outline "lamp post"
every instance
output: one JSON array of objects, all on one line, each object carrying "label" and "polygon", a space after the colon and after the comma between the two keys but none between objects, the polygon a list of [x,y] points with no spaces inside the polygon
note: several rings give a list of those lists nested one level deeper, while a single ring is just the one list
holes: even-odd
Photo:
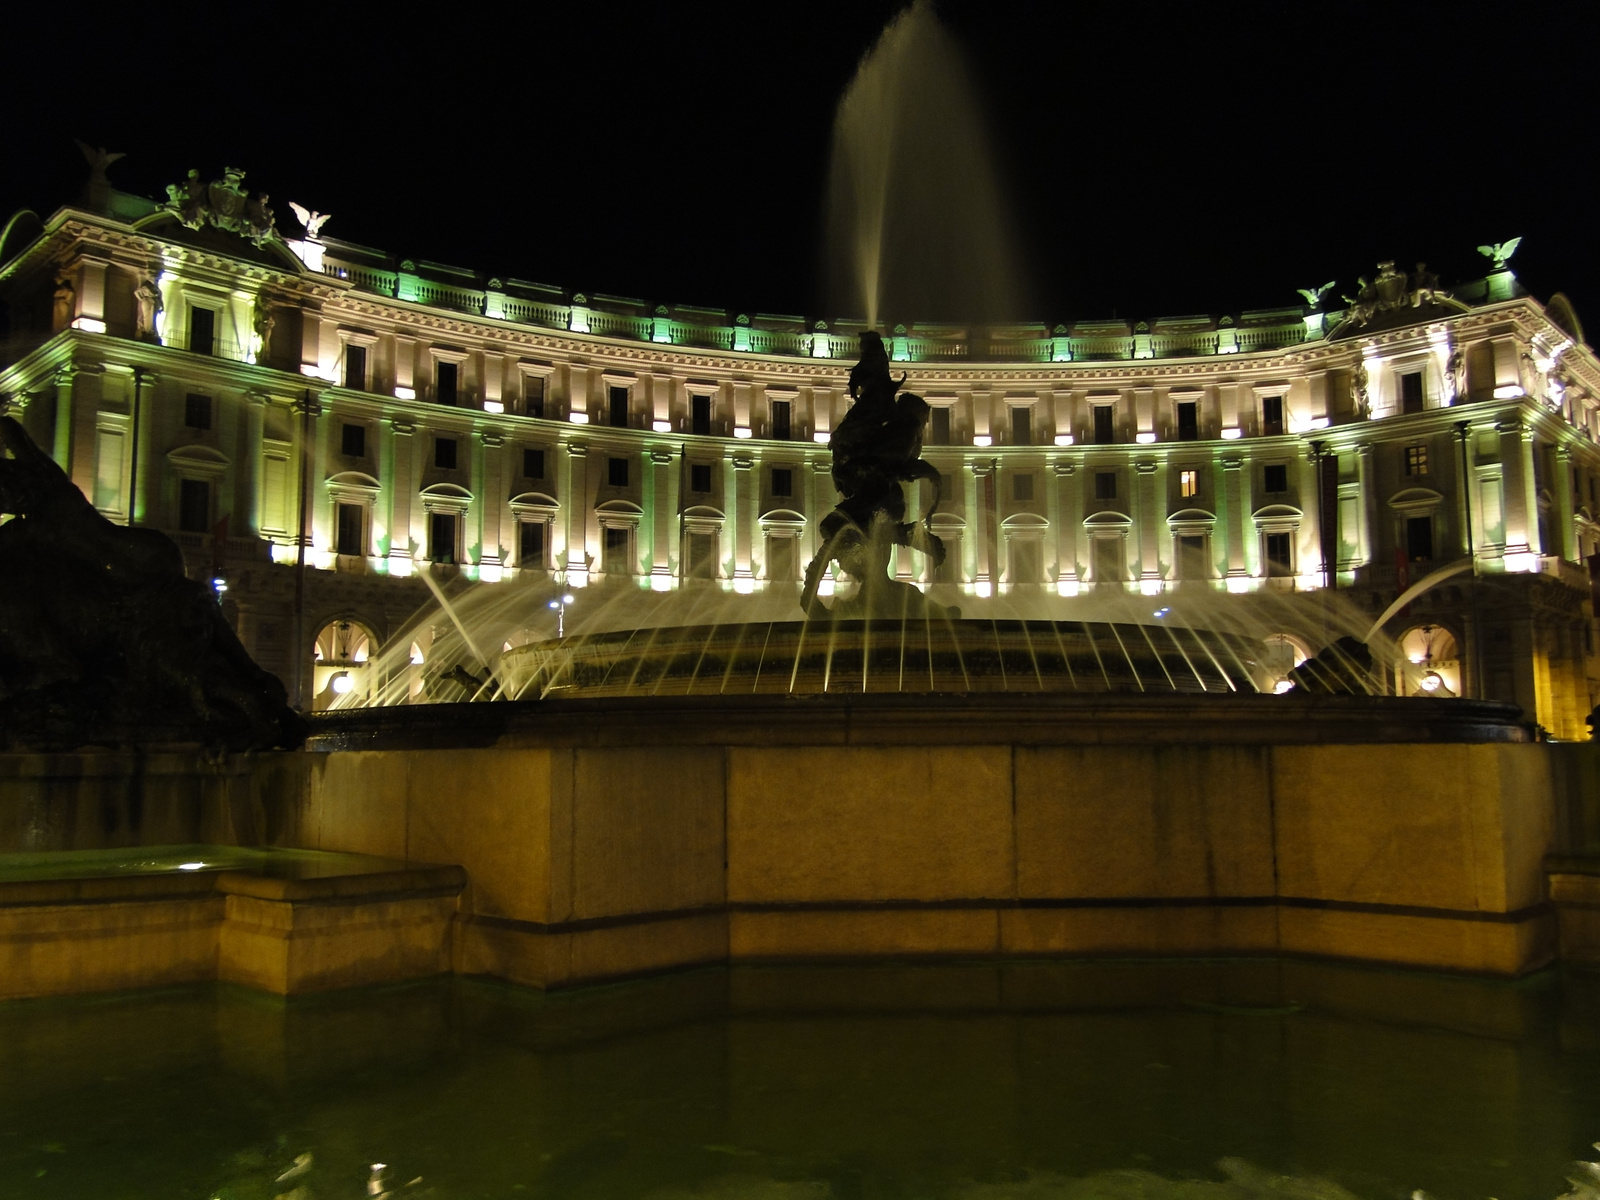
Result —
[{"label": "lamp post", "polygon": [[558,612],[558,639],[564,638],[564,619],[566,607],[574,601],[574,597],[570,594],[565,594],[558,599],[553,599],[548,602],[548,607]]}]

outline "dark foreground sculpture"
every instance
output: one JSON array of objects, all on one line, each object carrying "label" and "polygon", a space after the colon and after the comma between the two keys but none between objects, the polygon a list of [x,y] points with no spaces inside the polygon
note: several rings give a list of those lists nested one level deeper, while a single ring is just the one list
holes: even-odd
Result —
[{"label": "dark foreground sculpture", "polygon": [[305,727],[288,705],[283,684],[253,662],[225,620],[208,585],[185,578],[181,554],[173,541],[155,530],[119,527],[101,516],[54,461],[39,449],[14,419],[1,417],[0,511],[11,518],[0,526],[0,747],[11,749],[70,749],[86,745],[136,746],[198,743],[221,751],[299,745]]},{"label": "dark foreground sculpture", "polygon": [[1291,671],[1288,677],[1293,682],[1296,691],[1321,695],[1337,695],[1344,694],[1362,696],[1371,694],[1370,682],[1373,670],[1373,658],[1368,646],[1353,636],[1345,636],[1338,639]]},{"label": "dark foreground sculpture", "polygon": [[[922,432],[930,408],[920,396],[896,392],[906,379],[893,380],[883,339],[874,331],[861,334],[862,355],[849,377],[849,392],[855,403],[831,435],[832,479],[842,499],[820,525],[822,548],[807,568],[801,604],[808,616],[827,615],[817,595],[821,581],[834,561],[860,586],[857,594],[832,606],[833,617],[899,619],[932,615],[955,617],[959,612],[930,603],[917,588],[890,577],[890,562],[896,546],[908,546],[931,557],[935,567],[945,559],[944,543],[932,532],[931,519],[941,496],[942,475],[921,457]],[[919,519],[907,523],[903,483],[924,480],[931,486],[931,497]]]}]

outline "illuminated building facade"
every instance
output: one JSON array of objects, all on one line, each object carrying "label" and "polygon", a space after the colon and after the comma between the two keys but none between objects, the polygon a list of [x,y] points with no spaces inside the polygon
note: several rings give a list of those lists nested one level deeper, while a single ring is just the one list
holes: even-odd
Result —
[{"label": "illuminated building facade", "polygon": [[[861,323],[728,313],[577,293],[393,256],[321,235],[321,218],[305,213],[306,236],[287,239],[233,171],[208,185],[192,174],[163,205],[115,191],[97,174],[80,206],[12,219],[0,244],[0,286],[10,319],[0,398],[107,517],[171,532],[196,572],[226,581],[224,604],[248,649],[309,703],[335,666],[357,666],[430,595],[426,574],[559,592],[586,586],[669,590],[702,584],[744,594],[797,585],[834,499],[826,440],[849,404],[845,383]],[[1567,301],[1529,298],[1496,252],[1487,277],[1444,293],[1428,273],[1381,269],[1353,301],[1209,317],[988,329],[892,325],[885,339],[933,410],[924,451],[948,482],[935,527],[953,551],[937,574],[906,551],[900,571],[940,595],[1045,600],[1105,587],[1156,596],[1181,588],[1233,593],[1339,587],[1376,617],[1403,588],[1458,560],[1467,568],[1424,593],[1390,627],[1445,691],[1517,701],[1554,735],[1578,738],[1600,689],[1587,561],[1600,549],[1600,368]]]}]

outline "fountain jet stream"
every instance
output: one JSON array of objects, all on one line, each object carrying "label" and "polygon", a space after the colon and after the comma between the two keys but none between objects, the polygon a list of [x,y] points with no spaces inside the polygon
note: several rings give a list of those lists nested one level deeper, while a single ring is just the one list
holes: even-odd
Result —
[{"label": "fountain jet stream", "polygon": [[1015,316],[1027,306],[1019,263],[976,92],[960,48],[941,23],[930,0],[918,0],[892,20],[861,64],[840,102],[835,121],[828,196],[827,253],[828,300],[838,311],[865,312],[869,327],[884,319],[993,322]]}]

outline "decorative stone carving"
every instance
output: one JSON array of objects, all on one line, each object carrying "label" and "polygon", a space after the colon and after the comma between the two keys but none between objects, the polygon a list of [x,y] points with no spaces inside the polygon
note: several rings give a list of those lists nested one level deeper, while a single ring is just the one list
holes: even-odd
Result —
[{"label": "decorative stone carving", "polygon": [[320,213],[309,209],[291,200],[289,206],[305,229],[307,240],[315,241],[320,239],[320,231],[323,225],[331,218],[331,214]]},{"label": "decorative stone carving", "polygon": [[52,328],[57,331],[67,328],[73,320],[76,302],[75,287],[71,279],[63,273],[56,281],[53,298]]},{"label": "decorative stone carving", "polygon": [[197,169],[191,169],[183,182],[167,186],[168,200],[163,207],[188,228],[199,229],[207,225],[246,237],[256,246],[262,246],[276,236],[273,213],[264,192],[252,200],[241,184],[245,174],[241,168],[227,167],[223,179],[202,185]]},{"label": "decorative stone carving", "polygon": [[1505,242],[1491,245],[1481,245],[1477,248],[1478,252],[1491,259],[1492,269],[1497,272],[1505,270],[1509,259],[1513,256],[1520,244],[1521,237],[1517,236]]},{"label": "decorative stone carving", "polygon": [[141,276],[135,288],[136,315],[135,339],[149,341],[157,340],[157,319],[165,307],[159,286],[152,276]]}]

